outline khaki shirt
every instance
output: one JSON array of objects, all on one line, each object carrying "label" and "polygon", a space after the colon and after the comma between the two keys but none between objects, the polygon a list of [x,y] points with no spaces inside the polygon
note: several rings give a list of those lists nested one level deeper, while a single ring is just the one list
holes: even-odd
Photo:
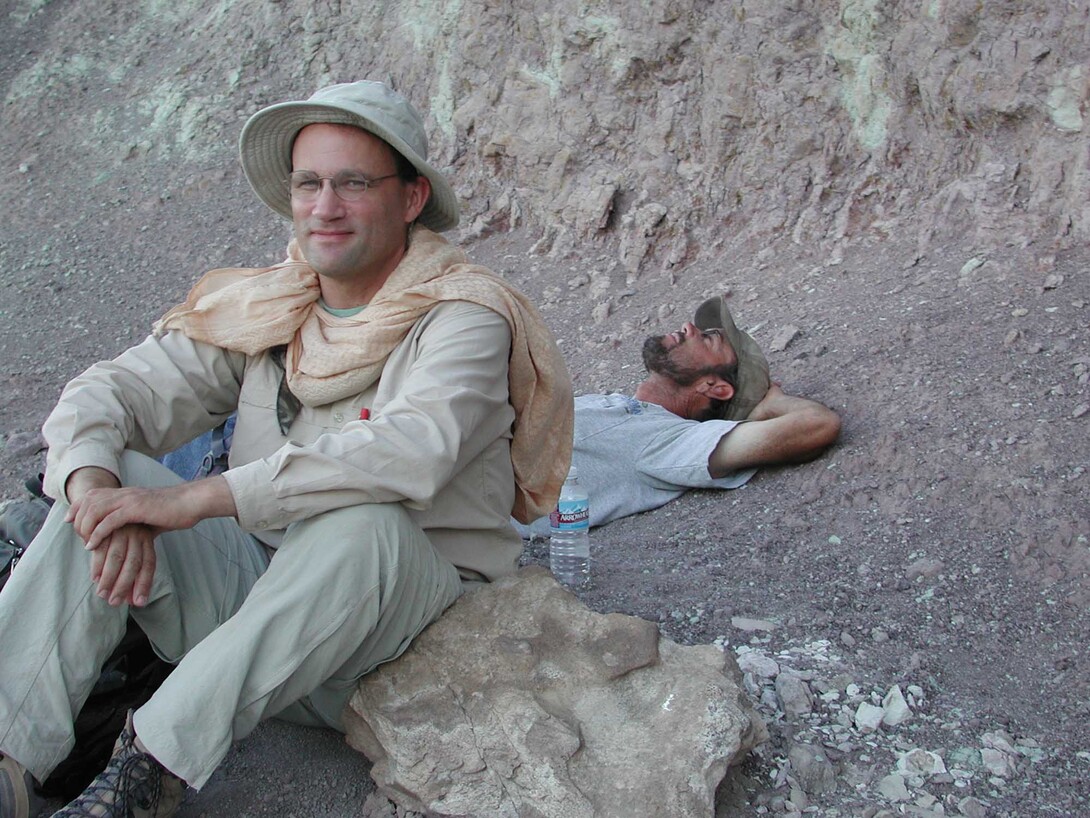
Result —
[{"label": "khaki shirt", "polygon": [[[46,492],[59,498],[71,472],[85,466],[98,466],[117,474],[119,456],[126,447],[155,457],[172,450],[238,412],[226,479],[235,500],[240,526],[275,548],[289,524],[336,508],[363,503],[401,502],[440,552],[467,577],[492,579],[515,571],[522,543],[509,524],[515,489],[509,446],[514,412],[508,400],[508,360],[512,338],[506,321],[491,310],[464,302],[442,302],[421,319],[389,356],[379,380],[362,392],[324,406],[303,408],[285,438],[279,431],[275,406],[282,372],[267,353],[250,356],[190,340],[179,332],[149,338],[112,361],[95,365],[69,383],[43,429],[48,446]],[[359,420],[366,407],[371,419]]]}]

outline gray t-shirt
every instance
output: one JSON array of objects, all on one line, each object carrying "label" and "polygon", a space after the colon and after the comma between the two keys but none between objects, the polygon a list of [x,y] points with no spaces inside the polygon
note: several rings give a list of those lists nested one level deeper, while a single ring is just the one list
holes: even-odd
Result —
[{"label": "gray t-shirt", "polygon": [[[730,489],[740,487],[752,477],[757,469],[746,469],[716,480],[708,474],[708,459],[722,437],[737,425],[736,421],[712,420],[700,422],[682,418],[657,405],[619,394],[579,396],[575,400],[575,421],[573,461],[578,470],[580,483],[588,491],[591,526],[599,526],[619,518],[659,507],[678,497],[690,488]],[[523,536],[548,534],[548,519],[542,517],[529,527],[516,525]]]}]

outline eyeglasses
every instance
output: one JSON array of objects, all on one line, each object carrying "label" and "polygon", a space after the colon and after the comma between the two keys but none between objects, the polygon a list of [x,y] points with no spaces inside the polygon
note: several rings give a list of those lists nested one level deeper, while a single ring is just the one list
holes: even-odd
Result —
[{"label": "eyeglasses", "polygon": [[352,171],[342,171],[331,177],[322,177],[311,171],[294,171],[286,181],[291,197],[303,201],[313,201],[320,195],[323,180],[328,180],[335,195],[344,201],[353,202],[360,201],[370,189],[384,180],[397,177],[396,173],[375,178],[371,178]]}]

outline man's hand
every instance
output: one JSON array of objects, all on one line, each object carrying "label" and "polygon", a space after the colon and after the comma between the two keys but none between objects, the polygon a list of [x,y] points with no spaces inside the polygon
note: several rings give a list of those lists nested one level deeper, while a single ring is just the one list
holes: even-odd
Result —
[{"label": "man's hand", "polygon": [[164,531],[190,528],[204,518],[236,515],[233,497],[225,480],[220,476],[164,488],[117,488],[117,477],[100,469],[80,469],[70,477],[67,486],[71,506],[66,517],[92,554],[91,578],[98,584],[98,594],[112,605],[128,602],[138,606],[145,604],[150,591],[155,569],[154,538]]},{"label": "man's hand", "polygon": [[805,462],[816,457],[835,441],[839,434],[841,424],[837,414],[818,402],[788,395],[775,382],[761,401],[751,412],[747,419],[722,437],[710,457],[708,466],[710,475],[716,479],[736,470],[772,464]]},{"label": "man's hand", "polygon": [[154,543],[155,532],[146,526],[136,525],[127,525],[115,531],[98,547],[91,553],[91,580],[97,584],[97,594],[113,607],[125,603],[139,607],[146,604],[154,577],[156,558]]},{"label": "man's hand", "polygon": [[190,528],[203,519],[211,517],[234,516],[236,512],[234,501],[225,479],[221,475],[205,479],[162,488],[105,488],[87,490],[81,498],[73,501],[66,520],[72,523],[89,550],[97,549],[114,531],[131,524],[145,525],[156,534],[164,531]]}]

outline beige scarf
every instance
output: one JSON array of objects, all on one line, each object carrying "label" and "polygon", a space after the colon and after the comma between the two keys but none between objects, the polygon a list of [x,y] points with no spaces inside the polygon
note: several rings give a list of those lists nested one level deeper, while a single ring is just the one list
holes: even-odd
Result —
[{"label": "beige scarf", "polygon": [[153,328],[156,336],[175,329],[196,340],[253,356],[282,343],[287,345],[285,368],[289,389],[304,405],[322,406],[365,390],[381,375],[386,358],[416,322],[438,302],[456,300],[479,304],[505,317],[513,334],[508,383],[511,402],[516,412],[511,449],[517,489],[512,515],[524,524],[552,511],[570,464],[574,415],[571,383],[563,358],[541,316],[521,292],[486,268],[470,264],[464,253],[436,234],[420,226],[413,228],[407,253],[365,310],[352,317],[337,317],[318,307],[319,281],[292,240],[286,261],[269,268],[228,268],[209,271],[197,282],[183,303],[169,311]]}]

